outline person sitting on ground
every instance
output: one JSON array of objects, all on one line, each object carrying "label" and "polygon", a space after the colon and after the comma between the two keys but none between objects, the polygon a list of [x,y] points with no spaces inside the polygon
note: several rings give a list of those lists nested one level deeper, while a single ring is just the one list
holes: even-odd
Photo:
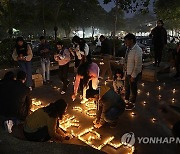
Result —
[{"label": "person sitting on ground", "polygon": [[96,102],[97,106],[96,120],[93,122],[95,128],[100,128],[105,122],[109,123],[111,127],[115,127],[117,124],[119,116],[124,112],[125,108],[125,103],[121,97],[109,87],[105,85],[102,85],[98,90],[90,89],[88,89],[86,95],[87,95],[87,99],[92,100]]},{"label": "person sitting on ground", "polygon": [[114,91],[118,94],[123,94],[124,92],[124,82],[123,78],[124,74],[123,76],[123,71],[119,69],[118,69],[115,71],[113,83]]},{"label": "person sitting on ground", "polygon": [[99,69],[98,65],[95,63],[89,60],[88,61],[80,65],[78,69],[74,85],[74,94],[72,95],[72,99],[75,100],[77,95],[78,87],[79,89],[80,80],[83,79],[83,88],[82,86],[83,92],[83,99],[87,98],[86,97],[86,90],[88,86],[90,80],[92,81],[92,85],[90,85],[93,89],[97,89],[98,85]]},{"label": "person sitting on ground", "polygon": [[175,110],[179,110],[180,112],[180,108],[178,107],[165,105],[167,104],[165,102],[161,102],[159,107],[161,116],[169,123],[167,124],[170,124],[172,132],[175,137],[180,137],[180,113],[179,113]]},{"label": "person sitting on ground", "polygon": [[[2,80],[0,80],[0,95],[1,95],[4,89],[3,88],[5,83],[7,83],[13,81],[15,78],[15,76],[13,72],[12,71],[8,71],[10,72],[7,72],[4,76]],[[0,110],[0,115],[3,115],[5,111],[4,110],[4,106],[6,106],[6,103],[5,102],[1,100],[0,107],[1,105]]]},{"label": "person sitting on ground", "polygon": [[21,94],[22,94],[22,98],[23,98],[19,103],[18,112],[20,119],[24,121],[26,117],[30,114],[30,109],[32,104],[31,95],[30,89],[25,85],[26,79],[26,73],[23,71],[19,71],[17,74],[17,90],[18,88]]},{"label": "person sitting on ground", "polygon": [[59,141],[63,141],[65,139],[69,139],[68,135],[65,133],[59,128],[58,127],[58,120],[62,120],[63,116],[65,113],[67,109],[67,104],[64,99],[60,99],[53,103],[50,103],[47,107],[41,108],[40,108],[28,116],[24,124],[24,135],[26,138],[26,139],[30,141],[43,142],[50,140],[51,138]]},{"label": "person sitting on ground", "polygon": [[0,80],[0,85],[4,83],[5,82],[6,82],[10,81],[15,80],[15,76],[13,72],[12,71],[8,71],[10,72],[7,72],[4,76],[2,80]]},{"label": "person sitting on ground", "polygon": [[[12,125],[16,125],[18,124],[25,120],[26,117],[29,113],[29,111],[31,103],[30,94],[30,90],[24,83],[26,80],[26,73],[22,71],[19,71],[17,75],[17,80],[9,80],[8,82],[4,82],[0,87],[0,99],[1,97],[0,106],[0,110],[1,110],[0,114],[2,117],[2,122],[4,123],[10,121],[14,124]],[[7,126],[9,129],[10,130],[9,126],[7,124]]]}]

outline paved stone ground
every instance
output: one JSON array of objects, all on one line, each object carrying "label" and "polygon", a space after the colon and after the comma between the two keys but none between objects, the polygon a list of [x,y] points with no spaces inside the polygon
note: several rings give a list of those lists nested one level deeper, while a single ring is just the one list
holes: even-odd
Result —
[{"label": "paved stone ground", "polygon": [[[117,127],[112,129],[108,125],[104,126],[98,130],[96,128],[95,130],[102,135],[102,140],[95,143],[98,145],[103,143],[103,140],[110,136],[114,136],[115,138],[114,142],[120,142],[121,136],[128,132],[133,132],[136,137],[168,137],[172,136],[170,129],[168,128],[166,124],[159,115],[158,110],[158,106],[159,102],[158,95],[162,95],[162,100],[165,100],[167,104],[178,106],[180,107],[180,96],[179,94],[180,90],[179,86],[180,84],[180,80],[176,81],[172,79],[173,72],[172,73],[166,74],[158,74],[158,82],[153,83],[140,81],[138,87],[141,91],[137,98],[136,108],[132,111],[136,114],[133,118],[131,115],[131,112],[127,111],[120,117]],[[54,86],[61,88],[62,85],[57,76],[55,71],[54,73],[53,71],[51,80],[53,81],[51,85],[46,85],[39,88],[34,89],[32,94],[34,99],[36,98],[42,101],[44,105],[53,102],[60,98],[65,98],[69,105],[68,110],[68,114],[75,115],[80,122],[81,127],[77,130],[78,129],[72,128],[81,133],[84,129],[94,126],[92,124],[93,118],[90,118],[83,114],[72,110],[72,106],[80,106],[80,100],[77,99],[74,103],[71,99],[73,88],[72,84],[69,86],[68,91],[65,95],[61,96],[60,91],[54,89]],[[158,154],[160,153],[165,154],[178,154],[179,152],[176,144],[138,144],[136,139],[135,147],[136,153],[141,154]],[[4,144],[5,153],[9,153],[9,146],[12,148],[11,153],[15,153],[15,149],[20,149],[23,144],[26,144],[27,141],[21,141],[23,142],[15,141],[11,146],[11,140],[13,139],[6,137],[8,138],[6,142],[8,144]],[[103,151],[112,154],[120,153],[125,154],[127,153],[127,149],[123,147],[115,149],[110,146],[106,145],[102,150]],[[33,143],[28,146],[35,148],[39,147],[40,149],[39,153],[43,153],[42,148],[48,147],[50,153],[57,153],[53,151],[54,145],[54,142],[52,147],[50,143],[38,143],[36,146],[36,143]],[[70,144],[87,145],[76,138],[74,138],[66,143]],[[67,146],[67,152],[63,151],[62,153],[72,153],[74,149],[74,146]],[[27,148],[27,153],[32,153],[32,149]],[[176,93],[174,95],[172,92],[173,87],[176,89]],[[70,74],[72,83],[74,74]],[[172,98],[175,98],[175,103],[172,104]],[[143,101],[148,102],[144,107]],[[152,118],[157,119],[153,124]],[[150,94],[148,97],[146,94],[148,91]],[[161,86],[161,90],[158,89],[158,86]],[[144,87],[140,84],[144,83]],[[56,149],[58,145],[56,143]],[[61,145],[58,147],[61,148]]]},{"label": "paved stone ground", "polygon": [[[109,126],[105,126],[96,131],[102,135],[102,139],[111,136],[115,136],[115,141],[119,142],[122,135],[128,132],[134,132],[136,137],[168,137],[172,136],[170,129],[168,128],[166,124],[159,115],[158,111],[158,107],[159,101],[158,96],[161,95],[163,100],[165,100],[167,104],[178,106],[180,107],[180,97],[179,93],[180,91],[179,84],[180,86],[180,81],[176,81],[172,77],[173,73],[167,74],[158,74],[158,82],[153,83],[140,81],[138,87],[141,91],[137,98],[136,109],[133,112],[136,114],[133,118],[130,111],[127,111],[120,117],[119,122],[117,127],[113,129],[109,128]],[[60,95],[60,92],[53,88],[55,86],[61,88],[61,82],[57,79],[59,78],[55,75],[51,78],[53,82],[51,86],[47,85],[40,88],[35,89],[33,92],[33,97],[37,98],[41,100],[46,104],[47,103],[52,102],[59,98],[63,97],[69,103],[68,114],[75,115],[80,122],[81,126],[80,130],[91,127],[92,125],[93,118],[89,118],[85,115],[72,110],[72,106],[80,106],[80,100],[76,100],[75,102],[72,102],[71,98],[73,87],[72,83],[68,88],[68,92],[63,96]],[[176,145],[170,144],[172,145],[160,144],[147,144],[145,145],[136,143],[135,146],[138,154],[153,153],[174,154],[178,152]],[[101,150],[110,153],[126,153],[127,151],[123,148],[115,149],[109,146],[106,146]],[[86,145],[75,138],[68,142],[70,143],[79,144]],[[173,94],[172,91],[175,87],[177,93]],[[172,103],[172,98],[175,98],[175,103]],[[148,102],[144,107],[143,102],[144,101]],[[152,119],[153,118],[157,119],[153,124]],[[73,78],[73,74],[71,74],[71,82]],[[148,97],[146,94],[148,91],[150,94]],[[158,89],[158,86],[161,86],[161,90]],[[102,144],[101,140],[97,145]],[[144,83],[144,87],[140,84]]]}]

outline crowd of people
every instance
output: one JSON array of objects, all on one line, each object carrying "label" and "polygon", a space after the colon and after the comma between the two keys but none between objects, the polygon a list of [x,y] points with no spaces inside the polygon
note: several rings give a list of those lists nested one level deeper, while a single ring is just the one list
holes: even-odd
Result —
[{"label": "crowd of people", "polygon": [[[100,70],[99,66],[96,63],[92,61],[88,46],[84,39],[79,38],[77,35],[72,38],[73,47],[69,48],[65,47],[63,43],[59,41],[56,44],[56,53],[54,54],[44,36],[40,37],[40,43],[38,53],[41,59],[42,72],[44,84],[50,83],[50,58],[52,54],[59,65],[58,75],[63,84],[61,95],[66,93],[70,81],[68,80],[69,66],[72,56],[75,60],[74,72],[76,73],[72,98],[73,102],[77,98],[78,94],[83,101],[92,100],[94,101],[97,107],[96,119],[93,122],[95,128],[100,128],[104,123],[109,123],[110,127],[115,127],[117,124],[119,116],[126,110],[131,110],[135,108],[137,93],[137,84],[142,68],[142,49],[137,45],[135,35],[129,33],[124,37],[124,41],[127,48],[125,56],[125,60],[123,69],[118,68],[115,72],[113,78],[110,62],[112,54],[109,45],[108,39],[104,36],[100,36],[101,46],[101,53],[104,64]],[[6,73],[3,79],[0,83],[0,91],[1,103],[0,114],[3,118],[3,123],[12,120],[14,125],[23,122],[23,130],[25,138],[31,141],[46,141],[52,138],[62,141],[62,140],[70,138],[68,134],[62,131],[58,126],[58,120],[62,119],[67,109],[67,104],[64,99],[60,99],[46,107],[41,108],[30,114],[31,100],[30,95],[32,88],[32,73],[31,62],[33,55],[31,48],[24,40],[22,37],[18,37],[16,41],[16,45],[12,56],[15,61],[17,61],[21,70],[17,73],[17,77],[13,72]],[[113,81],[112,88],[104,84],[100,84],[99,80],[105,79],[106,72],[107,72],[107,81]],[[159,66],[161,59],[161,52],[160,55],[156,54],[155,65]],[[179,124],[175,123],[175,129],[179,128]],[[170,112],[168,108],[162,107],[163,111],[168,110]],[[179,46],[178,46],[177,54],[179,55]],[[179,75],[179,71],[177,68],[177,75]],[[154,49],[160,50],[158,47]],[[155,35],[153,31],[152,35]]]}]

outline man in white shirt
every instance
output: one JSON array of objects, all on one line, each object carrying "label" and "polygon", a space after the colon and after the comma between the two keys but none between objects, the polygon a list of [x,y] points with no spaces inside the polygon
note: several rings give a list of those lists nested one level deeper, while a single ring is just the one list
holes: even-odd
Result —
[{"label": "man in white shirt", "polygon": [[125,57],[125,94],[126,110],[131,110],[135,107],[135,103],[137,94],[137,85],[138,77],[142,70],[142,49],[138,46],[136,42],[136,38],[135,35],[129,33],[124,37],[125,43],[125,44],[127,47],[127,49]]}]

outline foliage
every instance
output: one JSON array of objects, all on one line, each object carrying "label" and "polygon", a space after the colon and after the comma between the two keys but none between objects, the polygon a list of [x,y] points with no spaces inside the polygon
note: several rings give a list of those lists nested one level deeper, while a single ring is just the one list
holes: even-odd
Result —
[{"label": "foliage", "polygon": [[13,49],[15,44],[15,40],[7,39],[3,40],[0,44],[0,65],[4,65],[4,64],[8,65],[12,65],[13,63],[12,57]]},{"label": "foliage", "polygon": [[172,28],[179,29],[180,27],[179,28],[180,22],[180,1],[178,0],[166,0],[166,2],[163,1],[165,0],[157,0],[155,3],[155,12],[158,18],[163,20],[166,24],[166,25],[168,28]]}]

